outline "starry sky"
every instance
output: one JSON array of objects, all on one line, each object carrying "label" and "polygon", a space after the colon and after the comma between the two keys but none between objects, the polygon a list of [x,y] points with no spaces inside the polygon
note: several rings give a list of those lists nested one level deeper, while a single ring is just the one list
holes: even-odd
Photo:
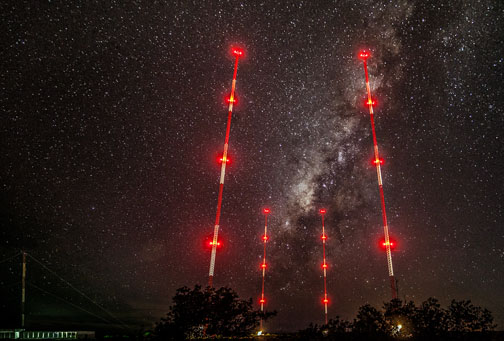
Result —
[{"label": "starry sky", "polygon": [[[392,257],[401,297],[419,303],[432,295],[446,305],[451,299],[468,299],[491,310],[502,328],[504,321],[504,281],[503,88],[501,84],[503,73],[504,7],[501,1],[215,1],[17,1],[1,4],[0,74],[1,142],[1,260],[22,249],[97,302],[126,324],[147,326],[165,314],[177,287],[207,283],[210,254],[203,241],[213,233],[220,169],[217,159],[223,147],[227,115],[224,99],[230,90],[233,68],[230,46],[243,46],[246,56],[239,61],[236,92],[239,102],[233,111],[229,157],[222,208],[220,239],[224,245],[217,255],[214,286],[230,286],[244,298],[252,297],[256,303],[260,294],[263,221],[262,208],[271,207],[266,285],[267,309],[276,309],[279,315],[266,326],[271,330],[296,330],[323,321],[323,297],[321,223],[318,208],[327,208],[329,317],[352,318],[359,306],[368,302],[378,306],[391,297],[385,255],[378,245],[383,233],[369,117],[364,101],[366,94],[363,65],[356,57],[360,48],[368,48],[373,56],[368,61],[371,89],[378,102],[375,111],[378,142],[385,162],[382,171],[391,236],[398,242]],[[70,289],[28,257],[28,310],[33,322],[62,320],[97,321],[54,296],[84,306]],[[1,306],[16,310],[21,257],[0,263],[0,290],[13,293]],[[95,306],[86,306],[92,313],[110,318]]]}]

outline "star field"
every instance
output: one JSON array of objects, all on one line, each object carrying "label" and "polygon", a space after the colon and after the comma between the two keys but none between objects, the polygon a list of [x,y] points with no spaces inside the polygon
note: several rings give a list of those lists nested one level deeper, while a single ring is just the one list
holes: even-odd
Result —
[{"label": "star field", "polygon": [[[270,206],[266,308],[278,310],[278,316],[266,325],[273,330],[297,330],[324,319],[321,301],[323,293],[320,207],[327,208],[329,317],[350,318],[366,301],[377,306],[390,298],[385,253],[377,246],[383,232],[369,118],[364,102],[366,93],[362,63],[355,57],[360,48],[369,48],[373,56],[368,61],[371,89],[378,102],[374,112],[380,153],[385,160],[382,171],[390,230],[399,245],[392,255],[401,298],[420,302],[433,295],[446,305],[451,299],[468,299],[491,310],[501,328],[504,322],[503,273],[504,267],[503,106],[503,5],[498,1],[407,1],[251,1],[17,2],[1,5],[2,43],[0,66],[1,148],[2,230],[0,261],[22,248],[129,323],[146,325],[166,314],[176,287],[206,284],[210,255],[202,243],[213,232],[220,168],[216,161],[222,152],[227,115],[224,98],[230,91],[233,67],[230,45],[242,45],[246,55],[239,63],[236,92],[239,101],[232,118],[229,156],[232,161],[226,171],[220,233],[224,246],[217,255],[214,285],[233,287],[243,298],[260,296],[263,219],[261,208]],[[49,292],[66,297],[67,292],[50,283],[51,279],[33,270],[32,281]],[[15,283],[19,272],[15,263],[0,264],[2,284]],[[33,298],[29,309],[43,313],[42,299]],[[29,298],[41,294],[34,289],[27,289]]]}]

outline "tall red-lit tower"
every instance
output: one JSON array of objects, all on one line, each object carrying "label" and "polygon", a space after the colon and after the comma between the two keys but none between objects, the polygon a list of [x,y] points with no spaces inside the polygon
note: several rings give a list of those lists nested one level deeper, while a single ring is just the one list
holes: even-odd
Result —
[{"label": "tall red-lit tower", "polygon": [[226,133],[223,154],[221,160],[221,173],[220,177],[218,198],[216,215],[214,229],[213,239],[211,243],[212,245],[209,273],[209,286],[212,287],[214,274],[215,262],[217,247],[219,243],[218,238],[221,208],[226,165],[228,161],[227,153],[228,155],[230,129],[233,106],[236,101],[235,96],[236,79],[239,59],[244,53],[242,49],[235,47],[233,47],[231,51],[235,59],[234,69],[231,92],[227,102],[229,103],[228,110],[228,115]]},{"label": "tall red-lit tower", "polygon": [[371,56],[368,50],[360,51],[358,56],[363,62],[367,92],[367,100],[366,104],[369,109],[371,124],[374,148],[374,158],[373,162],[376,167],[381,204],[383,224],[384,228],[384,243],[386,253],[392,298],[397,298],[397,292],[393,268],[391,252],[391,246],[392,246],[389,235],[389,231],[387,219],[381,171],[381,165],[384,160],[380,158],[378,148],[375,128],[373,106],[376,102],[372,99],[369,81],[367,65],[367,59]]},{"label": "tall red-lit tower", "polygon": [[[264,312],[264,305],[266,301],[265,298],[264,294],[265,284],[265,272],[267,267],[266,258],[266,246],[267,242],[269,239],[269,237],[267,233],[268,219],[268,215],[270,214],[270,209],[266,208],[262,210],[265,216],[265,220],[264,235],[262,236],[263,246],[263,261],[261,265],[262,273],[262,289],[260,301],[260,306],[261,312]],[[260,325],[260,331],[264,330],[263,329],[263,321],[261,316]]]},{"label": "tall red-lit tower", "polygon": [[321,240],[322,238],[323,252],[323,261],[322,265],[324,280],[324,296],[323,300],[325,315],[325,324],[329,323],[328,322],[328,305],[329,301],[327,295],[327,271],[328,265],[326,261],[326,244],[327,236],[325,232],[325,227],[324,218],[326,213],[326,209],[320,209],[319,212],[321,214],[322,220],[322,235]]}]

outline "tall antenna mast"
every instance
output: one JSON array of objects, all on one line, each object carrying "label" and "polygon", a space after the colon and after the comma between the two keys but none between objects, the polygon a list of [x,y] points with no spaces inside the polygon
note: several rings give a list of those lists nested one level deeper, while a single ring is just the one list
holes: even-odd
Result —
[{"label": "tall antenna mast", "polygon": [[376,102],[372,99],[369,81],[367,65],[367,59],[371,56],[368,50],[362,50],[358,56],[363,62],[367,92],[367,105],[369,109],[374,147],[374,158],[373,162],[376,167],[381,204],[384,233],[384,241],[383,245],[385,245],[388,268],[392,297],[393,299],[397,299],[397,291],[392,262],[391,249],[392,244],[389,235],[389,229],[387,220],[385,203],[381,171],[381,164],[383,164],[383,159],[380,158],[379,154],[375,128],[373,106]]},{"label": "tall antenna mast", "polygon": [[216,254],[218,243],[218,237],[220,218],[225,172],[226,165],[228,161],[228,157],[227,157],[229,145],[229,139],[231,122],[233,106],[236,101],[235,95],[236,79],[239,58],[243,56],[243,50],[239,48],[234,47],[231,52],[235,57],[234,71],[233,76],[231,93],[229,98],[227,100],[229,104],[228,109],[228,116],[223,155],[221,159],[221,172],[217,208],[216,217],[215,221],[213,239],[211,243],[212,247],[209,274],[209,286],[213,288],[213,282],[215,263]]},{"label": "tall antenna mast", "polygon": [[321,236],[323,247],[323,261],[322,265],[324,280],[324,296],[323,300],[325,315],[325,324],[328,324],[328,305],[329,301],[327,295],[327,271],[328,265],[326,261],[326,244],[327,236],[325,233],[325,228],[324,217],[326,213],[326,209],[320,209],[319,212],[321,214],[322,220],[322,238]]},{"label": "tall antenna mast", "polygon": [[[260,303],[260,309],[262,314],[264,311],[264,305],[266,301],[264,296],[265,288],[265,272],[267,267],[266,258],[266,244],[269,238],[268,233],[267,235],[268,217],[269,212],[270,214],[270,209],[266,208],[262,210],[265,216],[265,221],[264,234],[262,238],[263,242],[263,261],[261,265],[262,273],[262,289]],[[263,329],[263,320],[261,315],[260,324],[260,331],[264,330]]]}]

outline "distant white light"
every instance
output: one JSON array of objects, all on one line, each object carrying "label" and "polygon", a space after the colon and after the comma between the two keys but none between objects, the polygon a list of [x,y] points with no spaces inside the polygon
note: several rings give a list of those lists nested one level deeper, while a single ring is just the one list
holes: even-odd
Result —
[{"label": "distant white light", "polygon": [[344,152],[340,151],[338,153],[338,162],[340,162],[340,163],[344,161],[344,158],[343,153]]}]

